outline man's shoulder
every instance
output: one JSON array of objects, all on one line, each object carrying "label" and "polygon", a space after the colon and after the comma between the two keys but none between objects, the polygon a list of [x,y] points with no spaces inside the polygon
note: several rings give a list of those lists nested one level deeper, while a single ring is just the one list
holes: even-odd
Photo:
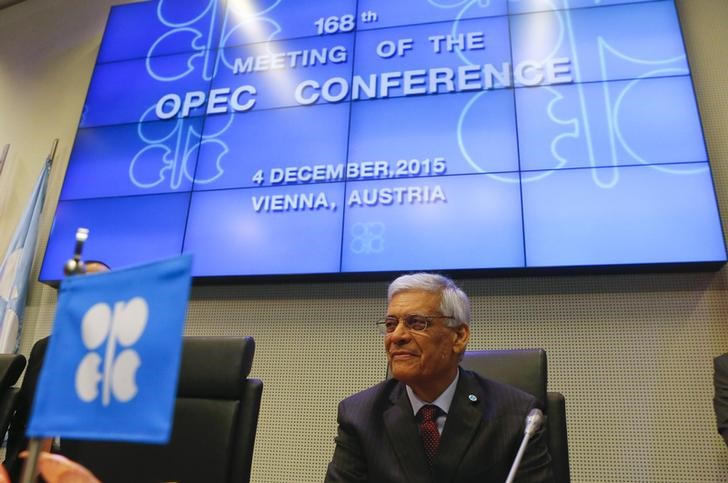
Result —
[{"label": "man's shoulder", "polygon": [[391,395],[403,389],[404,386],[398,381],[394,379],[388,379],[377,384],[352,395],[341,401],[340,406],[348,408],[357,408],[361,409],[367,407],[371,407],[379,405],[384,402],[390,400]]},{"label": "man's shoulder", "polygon": [[463,369],[461,369],[461,376],[463,383],[459,388],[461,391],[472,392],[476,391],[480,393],[480,396],[494,405],[508,408],[542,406],[535,396],[516,387],[486,378],[475,372]]}]

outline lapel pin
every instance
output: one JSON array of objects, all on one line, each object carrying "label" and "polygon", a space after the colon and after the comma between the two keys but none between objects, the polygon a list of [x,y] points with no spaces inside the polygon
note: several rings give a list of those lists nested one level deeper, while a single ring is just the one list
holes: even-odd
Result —
[{"label": "lapel pin", "polygon": [[468,397],[469,400],[474,403],[475,402],[477,402],[478,398],[473,394],[469,394]]}]

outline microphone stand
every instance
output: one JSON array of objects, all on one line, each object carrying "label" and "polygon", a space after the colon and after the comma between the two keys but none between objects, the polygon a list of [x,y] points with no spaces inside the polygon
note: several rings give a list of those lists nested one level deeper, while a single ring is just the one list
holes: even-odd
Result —
[{"label": "microphone stand", "polygon": [[[21,483],[31,483],[37,478],[37,463],[40,455],[43,438],[34,437],[29,439],[28,450],[28,455],[23,467],[21,478]],[[76,243],[73,257],[67,261],[64,267],[64,275],[72,276],[86,273],[85,265],[81,259],[81,255],[84,244],[88,238],[89,230],[85,228],[78,228],[76,234]]]},{"label": "microphone stand", "polygon": [[543,420],[543,414],[541,410],[534,408],[529,413],[526,418],[526,426],[524,432],[524,436],[505,483],[512,483],[519,467],[524,453],[531,436],[540,428]]}]

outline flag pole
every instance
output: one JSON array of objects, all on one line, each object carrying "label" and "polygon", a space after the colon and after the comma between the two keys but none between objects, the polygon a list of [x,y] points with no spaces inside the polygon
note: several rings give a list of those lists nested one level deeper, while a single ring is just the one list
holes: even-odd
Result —
[{"label": "flag pole", "polygon": [[0,175],[2,175],[3,168],[9,151],[10,145],[11,144],[6,144],[0,153]]},{"label": "flag pole", "polygon": [[21,478],[21,483],[30,483],[36,479],[37,463],[40,453],[42,439],[37,437],[29,439],[27,458],[23,466],[23,470]]},{"label": "flag pole", "polygon": [[55,138],[52,143],[51,151],[50,152],[48,158],[48,160],[52,167],[59,142],[59,138]]},{"label": "flag pole", "polygon": [[[21,483],[31,483],[37,478],[37,463],[40,455],[42,442],[46,438],[34,437],[29,439],[28,450],[28,455],[23,467],[21,478]],[[78,228],[76,234],[76,243],[73,257],[67,261],[64,267],[64,272],[66,276],[73,276],[85,273],[85,266],[81,259],[81,255],[84,244],[88,238],[89,229],[85,228]],[[59,140],[55,139],[53,147],[49,159],[51,163]]]}]

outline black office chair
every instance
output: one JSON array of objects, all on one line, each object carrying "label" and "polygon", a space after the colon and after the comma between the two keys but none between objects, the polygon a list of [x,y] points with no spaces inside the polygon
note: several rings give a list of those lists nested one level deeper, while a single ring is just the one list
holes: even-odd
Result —
[{"label": "black office chair", "polygon": [[565,400],[563,395],[557,392],[547,392],[547,360],[545,351],[541,349],[518,349],[514,350],[497,350],[467,351],[461,364],[463,368],[476,372],[484,377],[514,386],[533,395],[545,404],[547,442],[553,462],[555,480],[559,483],[569,483],[570,479]]},{"label": "black office chair", "polygon": [[20,354],[0,354],[0,438],[4,438],[5,434],[7,430],[18,399],[19,389],[12,386],[16,383],[26,364],[26,357]]},{"label": "black office chair", "polygon": [[152,482],[169,481],[192,482],[249,482],[254,444],[263,386],[261,380],[248,378],[254,356],[254,340],[250,337],[185,337],[171,440],[167,445],[155,445],[99,442],[63,439],[61,443],[61,453],[89,468],[102,482]]}]

